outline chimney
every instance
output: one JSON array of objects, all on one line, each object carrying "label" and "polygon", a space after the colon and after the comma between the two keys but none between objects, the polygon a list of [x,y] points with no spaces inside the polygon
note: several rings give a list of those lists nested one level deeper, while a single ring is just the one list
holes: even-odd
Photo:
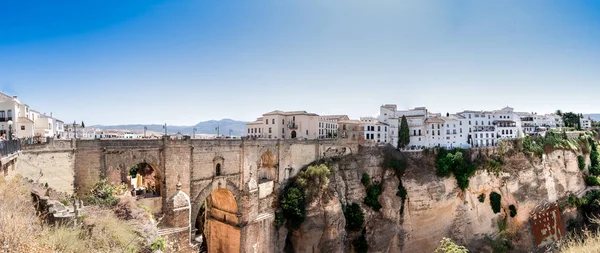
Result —
[{"label": "chimney", "polygon": [[53,117],[53,113],[51,111],[50,116],[52,119]]},{"label": "chimney", "polygon": [[18,96],[13,96],[14,99],[18,99]]}]

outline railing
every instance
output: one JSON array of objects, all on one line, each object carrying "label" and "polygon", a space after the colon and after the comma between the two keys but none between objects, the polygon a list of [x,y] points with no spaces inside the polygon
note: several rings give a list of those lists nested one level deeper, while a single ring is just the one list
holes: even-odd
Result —
[{"label": "railing", "polygon": [[297,130],[298,129],[298,125],[294,122],[290,123],[287,124],[288,128],[289,129],[293,130]]},{"label": "railing", "polygon": [[21,150],[21,144],[19,140],[6,140],[4,141],[0,141],[0,155],[3,157],[10,155],[17,152]]}]

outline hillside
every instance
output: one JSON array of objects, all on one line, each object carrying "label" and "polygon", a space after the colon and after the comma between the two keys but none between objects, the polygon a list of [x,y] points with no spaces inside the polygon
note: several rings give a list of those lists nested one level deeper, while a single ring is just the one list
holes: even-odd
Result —
[{"label": "hillside", "polygon": [[[217,134],[216,128],[220,127],[220,134],[228,135],[230,130],[232,130],[232,135],[244,135],[245,130],[245,126],[248,122],[229,119],[223,119],[221,120],[212,120],[201,122],[192,126],[182,126],[168,125],[167,127],[168,133],[173,134],[180,132],[183,134],[192,134],[194,128],[197,128],[196,134]],[[148,125],[136,124],[130,124],[126,125],[95,125],[91,127],[110,130],[111,129],[120,130],[143,131],[145,126],[150,131],[161,133],[164,132],[162,124],[152,124]]]}]

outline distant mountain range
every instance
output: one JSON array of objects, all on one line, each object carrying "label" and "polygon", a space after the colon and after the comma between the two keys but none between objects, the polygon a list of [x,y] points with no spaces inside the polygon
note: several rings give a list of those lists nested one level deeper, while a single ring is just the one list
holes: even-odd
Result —
[{"label": "distant mountain range", "polygon": [[600,121],[600,114],[584,114],[584,118],[590,118],[595,121]]},{"label": "distant mountain range", "polygon": [[[192,134],[195,127],[197,129],[196,134],[217,134],[216,128],[219,127],[219,134],[225,135],[229,135],[229,130],[232,130],[232,135],[237,136],[245,135],[245,125],[250,122],[231,120],[233,119],[223,119],[221,120],[213,120],[201,122],[193,126],[183,126],[167,125],[167,130],[169,134],[176,134],[179,132],[183,134]],[[143,132],[145,126],[149,132],[153,132],[164,133],[163,124],[157,124],[143,125],[141,124],[132,124],[128,125],[95,125],[91,127],[108,130],[127,130],[139,132]]]}]

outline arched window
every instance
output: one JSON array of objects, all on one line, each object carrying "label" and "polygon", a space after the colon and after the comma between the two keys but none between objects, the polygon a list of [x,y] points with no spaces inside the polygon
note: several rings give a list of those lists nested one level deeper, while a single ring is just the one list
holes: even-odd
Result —
[{"label": "arched window", "polygon": [[216,176],[221,176],[221,164],[219,163],[217,163],[216,168]]},{"label": "arched window", "polygon": [[7,116],[8,120],[12,120],[12,110],[8,110],[7,112]]}]

